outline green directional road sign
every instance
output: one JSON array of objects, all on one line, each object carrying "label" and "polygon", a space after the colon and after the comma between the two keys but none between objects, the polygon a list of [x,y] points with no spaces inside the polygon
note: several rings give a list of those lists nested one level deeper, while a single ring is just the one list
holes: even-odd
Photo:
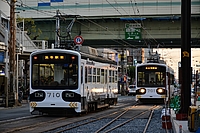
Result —
[{"label": "green directional road sign", "polygon": [[125,39],[131,39],[136,40],[141,39],[141,24],[135,23],[126,23],[125,26]]}]

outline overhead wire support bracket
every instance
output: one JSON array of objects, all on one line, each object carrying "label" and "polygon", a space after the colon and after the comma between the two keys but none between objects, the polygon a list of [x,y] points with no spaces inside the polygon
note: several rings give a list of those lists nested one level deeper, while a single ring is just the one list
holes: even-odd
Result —
[{"label": "overhead wire support bracket", "polygon": [[67,27],[66,29],[66,33],[65,35],[61,35],[60,23],[60,19],[61,17],[64,18],[62,17],[66,18],[68,16],[63,16],[59,11],[58,9],[56,12],[56,17],[55,15],[56,21],[56,33],[55,38],[56,36],[55,43],[55,47],[58,48],[62,48],[73,49],[73,41],[71,35],[71,31],[75,21],[76,21],[76,15]]}]

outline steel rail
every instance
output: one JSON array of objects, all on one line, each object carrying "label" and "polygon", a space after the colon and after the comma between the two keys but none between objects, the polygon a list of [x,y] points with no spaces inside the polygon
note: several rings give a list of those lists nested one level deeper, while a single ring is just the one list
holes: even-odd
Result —
[{"label": "steel rail", "polygon": [[[116,112],[100,117],[98,118],[95,118],[92,120],[78,124],[67,128],[61,129],[63,130],[56,131],[53,133],[61,133],[65,131],[70,130],[83,125],[88,124],[92,122],[94,122],[100,120],[109,116],[116,115],[118,113],[122,113],[120,115],[127,111],[129,108],[124,111]],[[60,127],[58,127],[47,131],[46,132],[52,131],[59,128]],[[138,105],[137,102],[135,105],[131,105],[136,107],[136,105]],[[65,126],[67,126],[66,124]],[[64,127],[63,125],[62,127]]]},{"label": "steel rail", "polygon": [[133,120],[136,118],[139,118],[137,117],[141,116],[146,113],[149,112],[150,109],[151,110],[156,108],[159,107],[155,105],[152,107],[148,110],[147,110],[144,111],[138,114],[126,121],[120,124],[119,124],[112,128],[106,131],[103,132],[106,133],[107,133],[119,127],[120,127]]},{"label": "steel rail", "polygon": [[154,110],[151,110],[151,112],[147,123],[146,124],[145,129],[144,127],[143,133],[146,133],[147,130],[153,115]]}]

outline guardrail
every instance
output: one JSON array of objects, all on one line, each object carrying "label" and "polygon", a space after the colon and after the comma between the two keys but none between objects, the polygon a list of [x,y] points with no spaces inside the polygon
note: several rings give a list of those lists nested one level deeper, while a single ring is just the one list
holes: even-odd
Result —
[{"label": "guardrail", "polygon": [[[18,28],[15,29],[17,29],[16,32],[16,45],[17,47],[21,47],[21,46],[28,50],[29,49],[38,49],[38,48],[34,43],[29,37],[27,34],[22,34],[25,33]],[[0,32],[3,36],[4,37],[5,37],[6,31],[6,30],[10,31],[8,29],[1,24],[0,25]],[[8,39],[10,35],[10,34],[8,31]]]}]

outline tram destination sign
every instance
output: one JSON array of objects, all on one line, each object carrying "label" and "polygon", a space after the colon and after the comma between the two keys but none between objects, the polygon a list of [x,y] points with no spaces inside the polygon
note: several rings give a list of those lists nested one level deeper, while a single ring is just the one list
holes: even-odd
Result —
[{"label": "tram destination sign", "polygon": [[141,24],[139,23],[126,23],[125,26],[125,39],[140,40],[141,38]]}]

